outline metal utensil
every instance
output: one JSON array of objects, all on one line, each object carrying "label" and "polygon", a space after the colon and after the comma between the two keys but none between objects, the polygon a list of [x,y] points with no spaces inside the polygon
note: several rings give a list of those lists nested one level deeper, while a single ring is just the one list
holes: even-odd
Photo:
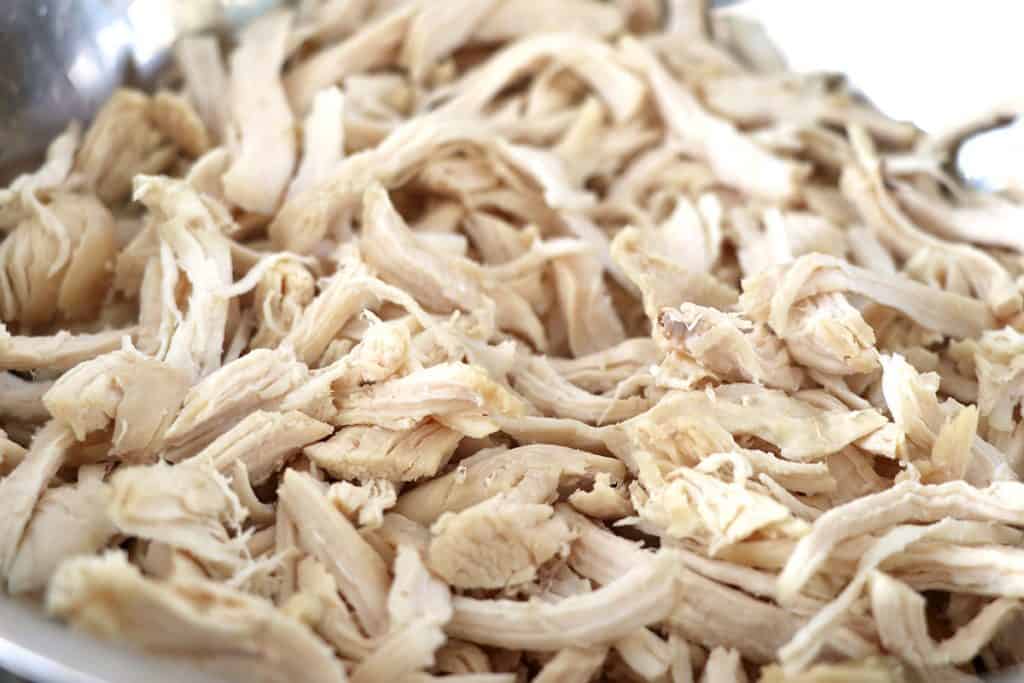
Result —
[{"label": "metal utensil", "polygon": [[17,0],[0,4],[0,107],[0,175],[9,175],[14,167],[35,161],[50,142],[72,119],[88,121],[119,84],[149,87],[168,58],[175,40],[183,35],[213,29],[235,27],[278,4],[281,0]]}]

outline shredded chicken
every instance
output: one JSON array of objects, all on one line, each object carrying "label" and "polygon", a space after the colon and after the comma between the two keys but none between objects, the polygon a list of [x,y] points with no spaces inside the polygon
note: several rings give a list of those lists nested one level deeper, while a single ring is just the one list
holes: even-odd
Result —
[{"label": "shredded chicken", "polygon": [[296,148],[292,115],[279,74],[285,57],[285,50],[291,22],[291,14],[280,12],[255,20],[243,33],[230,59],[231,73],[229,89],[231,106],[231,124],[228,129],[228,135],[237,139],[234,159],[222,179],[226,197],[241,208],[258,213],[269,214],[273,212],[291,179],[295,164]]},{"label": "shredded chicken", "polygon": [[315,277],[303,265],[292,260],[280,260],[272,265],[262,276],[253,293],[255,314],[258,328],[250,341],[250,348],[274,348],[284,339],[295,325],[307,306],[313,301],[315,292]]},{"label": "shredded chicken", "polygon": [[117,531],[108,512],[112,493],[111,486],[102,480],[104,467],[83,467],[79,469],[80,481],[48,489],[39,498],[36,509],[20,543],[8,576],[8,591],[13,594],[36,591],[44,588],[59,565],[71,557],[93,554],[106,546]]},{"label": "shredded chicken", "polygon": [[99,198],[105,202],[121,201],[131,193],[134,177],[138,174],[152,174],[161,172],[175,161],[177,155],[168,138],[163,135],[153,119],[154,101],[140,92],[129,90],[118,90],[97,114],[96,120],[86,133],[76,159],[76,167]]},{"label": "shredded chicken", "polygon": [[372,426],[352,426],[339,429],[331,438],[307,446],[303,451],[309,459],[334,477],[341,479],[363,481],[378,478],[394,481],[414,481],[436,475],[450,459],[463,435],[429,418],[407,430],[394,430]]},{"label": "shredded chicken", "polygon": [[775,665],[763,667],[759,683],[839,683],[856,680],[865,683],[904,683],[908,680],[906,672],[897,659],[890,658],[871,658],[865,660],[839,664],[822,664],[816,665],[801,673],[787,674],[779,667]]},{"label": "shredded chicken", "polygon": [[122,533],[160,542],[187,552],[212,572],[229,576],[240,570],[244,563],[245,547],[238,533],[246,513],[225,479],[208,465],[200,464],[177,467],[158,464],[151,466],[131,467],[120,470],[111,479],[112,494],[108,510],[113,525]]},{"label": "shredded chicken", "polygon": [[724,380],[739,382],[757,382],[775,388],[791,391],[799,390],[804,373],[794,365],[784,345],[762,326],[757,326],[739,316],[723,313],[716,309],[684,303],[679,309],[663,310],[658,318],[659,330],[676,352],[686,355]]},{"label": "shredded chicken", "polygon": [[134,330],[112,330],[89,334],[71,335],[66,330],[50,336],[31,336],[9,335],[0,322],[0,367],[10,370],[30,371],[49,370],[68,370],[115,349],[122,345],[124,339],[129,339]]},{"label": "shredded chicken", "polygon": [[303,549],[321,561],[337,582],[342,596],[351,604],[365,632],[371,636],[383,634],[387,625],[386,602],[389,580],[387,566],[373,548],[362,539],[343,513],[332,505],[318,483],[308,475],[292,470],[286,470],[280,489],[281,503],[292,519],[304,521],[297,526],[298,542]]},{"label": "shredded chicken", "polygon": [[148,207],[157,223],[157,231],[160,243],[160,295],[159,328],[155,334],[160,346],[155,355],[188,372],[193,381],[220,367],[228,313],[228,301],[220,290],[231,284],[231,257],[229,241],[222,232],[231,219],[224,207],[197,192],[185,182],[164,177],[136,176],[133,198]]},{"label": "shredded chicken", "polygon": [[386,381],[364,389],[355,390],[344,397],[332,421],[339,425],[366,424],[401,429],[411,427],[421,420],[431,416],[438,421],[469,436],[482,437],[497,431],[497,425],[488,417],[493,414],[516,416],[523,410],[520,400],[492,380],[479,367],[462,364],[441,364],[409,374],[404,377]]},{"label": "shredded chicken", "polygon": [[0,244],[0,320],[18,331],[28,331],[60,318],[74,320],[91,319],[97,316],[110,282],[110,270],[116,250],[114,219],[103,203],[93,196],[64,193],[53,195],[47,205],[36,201],[32,210]]},{"label": "shredded chicken", "polygon": [[568,551],[569,530],[562,520],[553,517],[554,510],[550,505],[514,502],[504,495],[499,495],[456,513],[445,513],[434,523],[428,557],[430,568],[439,576],[456,588],[503,588],[530,582],[535,578],[539,567],[559,553]]},{"label": "shredded chicken", "polygon": [[363,484],[354,484],[344,481],[331,485],[328,491],[328,498],[350,519],[357,522],[360,527],[373,529],[382,527],[384,512],[397,502],[397,492],[395,486],[389,480],[381,479],[369,481]]},{"label": "shredded chicken", "polygon": [[43,164],[0,189],[0,590],[41,604],[68,625],[182,661],[237,681],[468,683],[628,681],[801,683],[959,681],[1024,662],[1024,281],[1021,192],[981,193],[948,176],[944,161],[969,127],[935,137],[882,115],[837,76],[791,72],[759,26],[701,0],[307,0],[254,19],[234,36],[185,38],[175,49],[177,68],[158,93],[117,90],[87,127],[73,122],[50,146]]},{"label": "shredded chicken", "polygon": [[248,480],[256,487],[263,484],[286,465],[290,457],[297,453],[306,445],[318,441],[332,433],[332,427],[296,411],[281,412],[255,411],[232,428],[226,431],[189,461],[194,462],[208,462],[222,473],[228,473],[237,462],[245,466]]},{"label": "shredded chicken", "polygon": [[600,671],[608,654],[607,647],[598,647],[580,648],[574,647],[562,649],[552,659],[548,661],[533,680],[542,683],[584,683],[592,679],[594,675]]},{"label": "shredded chicken", "polygon": [[181,406],[189,387],[188,375],[173,367],[131,348],[126,348],[80,363],[63,375],[43,397],[43,403],[55,419],[69,426],[79,440],[85,440],[89,434],[113,427],[110,453],[114,456],[125,454],[141,457],[152,454],[151,450],[167,430]]},{"label": "shredded chicken", "polygon": [[[111,552],[104,556],[74,559],[63,564],[49,586],[46,601],[49,610],[75,626],[101,637],[122,639],[147,649],[191,661],[233,678],[247,677],[283,683],[300,678],[310,681],[340,683],[346,680],[343,667],[326,644],[316,638],[310,629],[282,613],[265,600],[219,583],[201,579],[158,581],[147,579],[119,553]],[[161,626],[145,628],[142,614]]]},{"label": "shredded chicken", "polygon": [[925,598],[912,589],[880,572],[872,575],[870,595],[872,611],[876,614],[885,614],[887,618],[879,621],[879,632],[882,642],[888,649],[903,652],[905,661],[923,670],[937,666],[961,664],[974,658],[983,645],[993,637],[1000,627],[1019,607],[1019,602],[1009,599],[999,599],[987,605],[968,623],[960,627],[954,636],[940,643],[935,643],[929,631],[925,608]]},{"label": "shredded chicken", "polygon": [[432,523],[445,512],[458,512],[503,492],[516,490],[517,499],[523,502],[550,502],[561,487],[574,487],[584,480],[592,480],[602,472],[620,482],[625,475],[625,467],[618,460],[564,447],[547,445],[535,445],[506,450],[500,448],[483,450],[460,462],[452,472],[430,480],[404,493],[399,499],[396,511],[422,523]]},{"label": "shredded chicken", "polygon": [[[665,619],[673,608],[677,589],[673,577],[675,560],[670,551],[655,555],[606,586],[586,594],[566,598],[556,603],[530,603],[460,597],[454,598],[454,614],[448,626],[449,634],[467,640],[488,644],[544,651],[573,647],[579,640],[605,641],[626,635],[636,629]],[[638,590],[645,585],[648,590]]]},{"label": "shredded chicken", "polygon": [[29,448],[13,471],[0,481],[0,489],[6,514],[0,520],[0,571],[10,583],[14,563],[17,559],[19,547],[36,507],[48,484],[63,464],[67,456],[67,452],[73,441],[73,436],[67,428],[52,420],[36,434]]},{"label": "shredded chicken", "polygon": [[263,407],[280,404],[286,396],[308,380],[308,369],[296,361],[290,348],[284,347],[273,350],[257,349],[226,365],[189,389],[175,418],[168,428],[162,440],[164,455],[168,460],[176,461],[195,454],[249,414]]}]

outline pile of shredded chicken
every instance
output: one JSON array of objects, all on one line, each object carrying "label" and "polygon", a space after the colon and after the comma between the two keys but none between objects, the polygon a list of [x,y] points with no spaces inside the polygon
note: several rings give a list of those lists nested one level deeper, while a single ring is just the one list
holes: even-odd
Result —
[{"label": "pile of shredded chicken", "polygon": [[256,20],[226,52],[210,37],[186,39],[163,92],[118,91],[84,132],[74,124],[51,145],[45,164],[0,192],[0,587],[11,596],[30,595],[71,626],[244,681],[508,683],[614,681],[708,682],[962,681],[1024,661],[1024,306],[1024,206],[1019,197],[975,193],[947,174],[947,161],[968,127],[933,137],[877,113],[836,76],[791,74],[757,27],[687,0],[559,0],[538,11],[535,0],[324,0]]}]

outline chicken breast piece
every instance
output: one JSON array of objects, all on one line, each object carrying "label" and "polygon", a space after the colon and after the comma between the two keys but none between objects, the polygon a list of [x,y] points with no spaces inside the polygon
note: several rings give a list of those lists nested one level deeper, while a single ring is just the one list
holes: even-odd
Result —
[{"label": "chicken breast piece", "polygon": [[715,374],[728,381],[762,383],[767,386],[792,392],[798,390],[803,380],[803,372],[793,362],[786,348],[771,332],[736,315],[725,314],[713,308],[685,303],[677,309],[663,309],[658,317],[658,330],[677,351],[686,354]]},{"label": "chicken breast piece", "polygon": [[641,292],[644,310],[649,319],[655,320],[664,307],[676,307],[685,302],[721,308],[732,306],[739,296],[735,289],[720,281],[712,273],[690,270],[666,255],[666,245],[663,239],[652,230],[627,227],[618,233],[611,244],[611,256],[628,278]]},{"label": "chicken breast piece", "polygon": [[643,438],[644,432],[664,432],[679,422],[682,416],[701,415],[735,436],[745,434],[757,437],[775,445],[784,459],[800,462],[811,462],[840,451],[854,441],[878,429],[887,423],[887,419],[875,410],[826,410],[781,392],[753,385],[731,384],[711,392],[698,391],[670,392],[653,408],[612,429],[632,439]]},{"label": "chicken breast piece", "polygon": [[27,593],[43,589],[62,562],[69,558],[91,555],[104,548],[114,535],[116,530],[108,515],[107,509],[111,496],[110,486],[102,481],[102,471],[86,473],[82,467],[80,482],[50,488],[42,494],[18,548],[7,577],[7,591],[12,594]]},{"label": "chicken breast piece", "polygon": [[73,442],[73,435],[65,426],[55,421],[50,421],[36,433],[24,458],[9,475],[0,480],[0,499],[3,513],[0,517],[0,576],[8,580],[18,553],[18,549],[39,499],[65,460],[69,448]]},{"label": "chicken breast piece", "polygon": [[[707,160],[717,174],[726,181],[754,195],[777,200],[791,198],[809,170],[806,166],[773,156],[727,122],[708,113],[693,95],[674,79],[651,51],[633,38],[628,38],[622,45],[621,51],[645,76],[664,120],[684,147],[692,148],[695,154]],[[739,168],[751,169],[756,168],[757,172],[737,174]]]},{"label": "chicken breast piece", "polygon": [[592,679],[595,674],[600,671],[606,660],[609,648],[600,646],[585,648],[572,647],[561,650],[550,660],[543,667],[534,680],[543,683],[584,683]]},{"label": "chicken breast piece", "polygon": [[639,627],[658,622],[668,616],[674,606],[677,587],[672,577],[675,565],[671,552],[666,551],[651,557],[609,585],[584,595],[570,597],[555,603],[526,603],[503,600],[484,600],[458,596],[453,601],[454,615],[446,630],[453,636],[495,646],[549,651],[572,647],[579,642],[602,642],[626,635]]},{"label": "chicken breast piece", "polygon": [[395,577],[389,593],[387,606],[390,619],[390,633],[381,640],[375,652],[360,663],[352,672],[352,680],[367,683],[383,680],[402,680],[404,676],[432,667],[435,660],[435,652],[447,640],[443,628],[453,616],[452,598],[449,587],[429,573],[418,551],[408,546],[399,546],[393,567]]},{"label": "chicken breast piece", "polygon": [[240,462],[245,466],[249,483],[258,487],[283,468],[290,457],[299,452],[302,448],[331,434],[334,428],[296,411],[281,412],[255,411],[221,435],[199,453],[185,461],[190,464],[208,463],[224,475],[232,472],[235,463]]},{"label": "chicken breast piece", "polygon": [[544,356],[521,355],[511,373],[512,387],[537,408],[552,417],[567,418],[597,425],[618,422],[638,415],[650,406],[650,400],[641,396],[631,396],[627,398],[606,397],[592,394],[576,386],[564,379]]},{"label": "chicken breast piece", "polygon": [[307,379],[308,371],[304,365],[297,362],[290,348],[273,350],[257,349],[226,365],[189,389],[185,397],[180,411],[165,433],[163,442],[164,456],[174,463],[197,453],[216,439],[219,433],[235,425],[250,413],[264,407],[275,405]]},{"label": "chicken breast piece", "polygon": [[351,426],[340,429],[330,439],[304,447],[303,452],[313,462],[337,478],[364,481],[376,478],[405,483],[436,475],[448,461],[463,436],[458,432],[428,418],[409,429],[395,430],[374,426]]},{"label": "chicken breast piece", "polygon": [[838,291],[849,291],[901,311],[924,326],[955,337],[975,336],[996,324],[990,312],[976,300],[951,293],[937,292],[903,277],[880,275],[825,255],[811,254],[802,257],[789,266],[760,274],[745,281],[741,306],[752,319],[768,322],[783,339],[789,330],[795,305],[803,298]]},{"label": "chicken breast piece", "polygon": [[257,328],[250,343],[250,348],[274,348],[285,338],[297,323],[304,310],[313,300],[315,292],[315,278],[305,266],[292,260],[285,259],[277,262],[264,273],[254,291]]},{"label": "chicken breast piece", "polygon": [[333,576],[343,597],[352,606],[363,629],[369,636],[379,636],[388,629],[388,617],[386,611],[387,593],[390,582],[387,567],[373,548],[362,538],[344,515],[330,504],[318,483],[307,475],[291,470],[286,470],[279,491],[280,503],[291,518],[304,520],[297,529],[299,545],[319,560]]},{"label": "chicken breast piece", "polygon": [[230,56],[230,76],[229,89],[231,117],[230,131],[238,140],[232,163],[222,178],[225,194],[230,201],[249,211],[270,215],[281,199],[292,175],[296,158],[296,140],[293,117],[279,74],[286,56],[285,49],[292,18],[290,13],[282,11],[269,14],[251,23],[241,34],[239,44]]},{"label": "chicken breast piece", "polygon": [[1017,503],[1016,493],[1021,486],[1020,482],[1003,481],[994,483],[985,489],[978,489],[961,481],[949,482],[937,485],[924,485],[911,481],[905,481],[877,494],[862,497],[850,503],[833,508],[816,520],[809,533],[798,543],[779,578],[779,593],[782,600],[793,598],[816,571],[838,542],[857,535],[905,521],[936,521],[950,515],[964,520],[995,521],[1017,525],[1024,511]]},{"label": "chicken breast piece", "polygon": [[108,513],[113,524],[120,533],[160,542],[187,552],[213,574],[228,578],[241,569],[246,563],[246,547],[242,538],[237,536],[246,513],[225,479],[207,464],[191,463],[174,466],[160,463],[154,465],[120,468],[111,479],[112,490]]},{"label": "chicken breast piece", "polygon": [[111,280],[110,270],[116,250],[114,220],[107,208],[93,196],[58,192],[45,204],[36,202],[34,210],[28,213],[0,246],[0,320],[12,325],[16,322],[18,330],[29,330],[61,316],[72,320],[89,319],[97,314]]},{"label": "chicken breast piece", "polygon": [[506,389],[488,378],[479,368],[461,363],[448,363],[435,366],[349,393],[340,400],[337,412],[332,421],[339,425],[365,424],[397,429],[409,429],[421,420],[429,417],[469,436],[482,437],[497,430],[497,426],[489,419],[490,415],[522,415],[523,403]]},{"label": "chicken breast piece", "polygon": [[431,526],[433,535],[428,553],[428,564],[432,571],[453,586],[460,589],[490,589],[505,588],[532,581],[539,567],[559,553],[567,551],[571,536],[568,528],[560,519],[553,517],[554,510],[549,505],[517,503],[499,495],[458,512],[444,514]]},{"label": "chicken breast piece", "polygon": [[[133,198],[147,207],[150,216],[156,221],[161,253],[160,269],[161,287],[158,338],[160,357],[170,365],[186,370],[193,382],[221,367],[228,315],[228,300],[223,293],[232,283],[230,242],[223,233],[231,218],[220,204],[200,194],[186,182],[166,177],[136,176]],[[182,313],[175,291],[180,286],[187,287],[186,310]]]},{"label": "chicken breast piece", "polygon": [[[155,456],[153,449],[158,445],[177,414],[189,388],[189,379],[185,372],[143,354],[130,347],[103,355],[90,361],[81,363],[63,375],[43,397],[44,404],[54,417],[71,428],[78,440],[85,440],[89,434],[113,427],[111,455],[144,458]],[[153,386],[160,386],[160,391],[154,394]]]},{"label": "chicken breast piece", "polygon": [[89,334],[79,334],[73,335],[63,331],[51,336],[11,336],[0,326],[0,367],[11,370],[31,371],[42,370],[68,370],[122,346],[125,339],[130,339],[134,332],[135,328],[112,330]]},{"label": "chicken breast piece", "polygon": [[81,172],[102,201],[114,203],[130,197],[134,175],[160,173],[172,163],[176,155],[174,147],[160,131],[150,117],[151,99],[144,94],[134,90],[123,89],[117,91],[98,113],[84,138],[76,160],[76,169]]},{"label": "chicken breast piece", "polygon": [[559,487],[594,478],[599,473],[607,473],[615,480],[621,480],[625,475],[625,466],[617,460],[569,448],[547,445],[533,445],[507,450],[483,451],[462,461],[454,472],[432,479],[400,495],[395,511],[424,524],[430,524],[445,512],[458,512],[503,492],[528,484],[531,499],[522,502],[550,502],[549,497],[555,494]]},{"label": "chicken breast piece", "polygon": [[48,611],[79,628],[106,639],[119,639],[153,652],[174,656],[237,681],[257,680],[284,683],[298,677],[319,683],[342,683],[347,680],[343,668],[330,649],[302,624],[280,613],[268,601],[202,578],[178,581],[156,581],[146,578],[117,551],[99,557],[73,559],[62,565],[48,588],[46,602]]}]

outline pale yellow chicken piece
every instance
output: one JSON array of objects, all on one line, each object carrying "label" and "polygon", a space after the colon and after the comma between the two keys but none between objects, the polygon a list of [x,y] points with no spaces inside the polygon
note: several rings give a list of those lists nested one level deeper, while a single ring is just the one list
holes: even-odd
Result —
[{"label": "pale yellow chicken piece", "polygon": [[119,553],[113,552],[101,557],[74,559],[62,565],[47,590],[46,603],[49,612],[101,638],[123,640],[152,652],[174,656],[235,680],[262,680],[283,683],[300,678],[318,683],[342,683],[347,680],[342,665],[329,648],[301,623],[281,613],[265,600],[207,579],[156,581],[146,578]]},{"label": "pale yellow chicken piece", "polygon": [[565,523],[553,516],[553,507],[542,504],[518,503],[501,494],[459,512],[443,514],[432,526],[433,535],[428,553],[428,565],[434,573],[458,589],[500,589],[532,581],[541,565],[559,553],[567,551],[571,535]]}]

